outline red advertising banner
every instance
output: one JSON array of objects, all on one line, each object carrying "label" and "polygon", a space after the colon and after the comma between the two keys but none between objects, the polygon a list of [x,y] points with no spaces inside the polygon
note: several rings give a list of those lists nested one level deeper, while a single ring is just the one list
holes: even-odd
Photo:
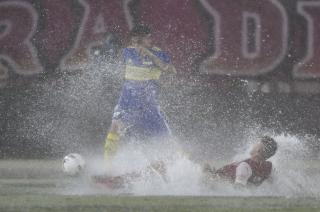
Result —
[{"label": "red advertising banner", "polygon": [[58,69],[72,71],[80,68],[90,60],[90,51],[93,47],[105,45],[111,35],[124,44],[129,30],[135,24],[139,22],[148,23],[154,29],[153,38],[158,45],[169,52],[177,69],[180,74],[192,74],[235,77],[248,80],[249,87],[262,87],[267,85],[270,80],[278,82],[279,92],[294,92],[311,94],[320,93],[320,86],[317,82],[320,76],[320,39],[320,1],[300,0],[177,0],[107,0],[44,0],[40,1],[26,0],[1,0],[0,5],[0,81],[5,88],[5,81],[13,81],[16,76],[35,76],[48,73]]}]

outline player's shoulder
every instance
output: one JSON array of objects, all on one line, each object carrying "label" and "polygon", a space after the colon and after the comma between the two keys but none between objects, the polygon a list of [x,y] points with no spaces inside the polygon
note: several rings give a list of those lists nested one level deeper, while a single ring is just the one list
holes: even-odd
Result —
[{"label": "player's shoulder", "polygon": [[128,46],[124,48],[123,47],[122,53],[124,57],[130,57],[128,58],[136,57],[137,54],[136,49],[136,48],[132,46]]},{"label": "player's shoulder", "polygon": [[156,46],[152,46],[151,50],[158,52],[164,51],[160,48],[161,47]]},{"label": "player's shoulder", "polygon": [[263,166],[264,167],[272,167],[272,162],[268,161],[258,162],[255,161],[250,158],[247,159],[240,162],[245,162],[249,164],[250,165],[254,165],[259,164]]},{"label": "player's shoulder", "polygon": [[250,170],[251,172],[252,169],[251,164],[246,161],[243,161],[239,162],[236,164],[237,170],[240,169]]},{"label": "player's shoulder", "polygon": [[258,172],[270,173],[272,169],[272,162],[269,161],[257,162],[251,159],[248,159],[243,162],[247,162],[253,170],[260,171]]},{"label": "player's shoulder", "polygon": [[245,161],[235,162],[233,163],[236,164],[237,166],[241,166],[239,165],[244,166],[250,166],[250,163],[248,161],[244,160]]},{"label": "player's shoulder", "polygon": [[133,46],[126,46],[128,47],[124,47],[123,50],[125,52],[131,52],[135,51],[135,47]]},{"label": "player's shoulder", "polygon": [[168,53],[169,52],[167,52],[163,50],[159,47],[155,46],[153,46],[150,50],[157,56],[162,60],[167,63],[171,62],[170,61],[170,57]]},{"label": "player's shoulder", "polygon": [[254,162],[255,163],[251,158],[247,158],[247,159],[240,161],[239,164],[241,163],[245,163],[251,166]]}]

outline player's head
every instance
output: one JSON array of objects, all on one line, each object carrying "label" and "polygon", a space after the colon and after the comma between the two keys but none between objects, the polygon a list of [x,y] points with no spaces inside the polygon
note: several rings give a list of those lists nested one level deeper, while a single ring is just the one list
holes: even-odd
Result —
[{"label": "player's head", "polygon": [[271,157],[276,153],[277,149],[278,146],[276,141],[272,138],[268,136],[264,136],[262,137],[260,142],[262,143],[264,147],[263,152],[263,156],[264,154],[265,159],[267,159]]},{"label": "player's head", "polygon": [[130,38],[132,42],[136,42],[145,46],[151,46],[151,37],[150,39],[151,33],[151,29],[148,25],[144,24],[138,24],[134,26],[130,32]]},{"label": "player's head", "polygon": [[276,153],[277,149],[277,142],[272,138],[268,136],[263,136],[259,142],[255,144],[253,148],[250,153],[252,157],[253,156],[258,156],[266,160],[271,157]]}]

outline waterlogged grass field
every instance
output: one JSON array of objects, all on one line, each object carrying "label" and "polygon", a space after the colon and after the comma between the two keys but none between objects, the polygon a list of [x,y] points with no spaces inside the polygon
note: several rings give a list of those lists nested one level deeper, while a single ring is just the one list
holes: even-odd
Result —
[{"label": "waterlogged grass field", "polygon": [[[60,161],[0,161],[0,211],[28,211],[32,212],[43,211],[114,211],[119,212],[126,211],[147,211],[171,212],[188,211],[192,212],[217,211],[290,211],[320,211],[320,199],[317,197],[275,197],[261,196],[257,197],[217,196],[134,196],[130,194],[91,193],[83,190],[80,194],[73,191],[69,192],[68,186],[75,182],[70,178],[66,178],[60,171]],[[312,162],[312,166],[320,166],[320,162]],[[74,184],[77,186],[82,184]]]},{"label": "waterlogged grass field", "polygon": [[175,212],[184,211],[196,212],[209,211],[319,211],[320,209],[316,199],[288,199],[282,198],[260,197],[190,197],[154,196],[150,197],[110,196],[103,195],[91,196],[72,196],[30,194],[29,195],[2,196],[0,211],[28,211],[32,212],[39,211],[127,211],[165,211]]}]

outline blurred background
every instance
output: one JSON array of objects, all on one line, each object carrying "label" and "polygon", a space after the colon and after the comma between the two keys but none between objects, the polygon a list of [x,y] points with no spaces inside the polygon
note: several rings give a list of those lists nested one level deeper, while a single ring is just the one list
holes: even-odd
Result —
[{"label": "blurred background", "polygon": [[41,0],[0,0],[0,157],[5,159],[16,158],[59,158],[69,152],[93,152],[102,155],[105,136],[111,121],[113,110],[118,98],[123,80],[123,71],[119,58],[122,48],[126,46],[128,32],[136,23],[147,23],[153,28],[153,43],[168,52],[179,74],[162,77],[161,104],[172,130],[182,145],[207,157],[228,157],[250,137],[263,133],[290,134],[303,138],[306,147],[310,149],[310,157],[318,157],[320,149],[319,133],[320,119],[320,24],[320,1],[316,0],[116,0]]}]

